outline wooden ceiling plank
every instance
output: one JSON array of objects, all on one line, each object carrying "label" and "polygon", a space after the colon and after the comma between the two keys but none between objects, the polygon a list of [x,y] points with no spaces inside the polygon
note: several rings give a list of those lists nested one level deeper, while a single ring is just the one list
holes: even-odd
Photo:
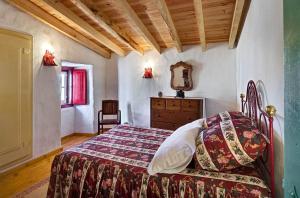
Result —
[{"label": "wooden ceiling plank", "polygon": [[97,16],[100,18],[107,24],[116,32],[122,37],[136,49],[136,52],[142,55],[144,54],[144,50],[142,46],[143,45],[138,44],[138,42],[137,42],[130,37],[123,29],[128,26],[126,25],[128,24],[123,25],[126,27],[122,27],[119,23],[118,25],[116,24],[106,17],[104,13],[97,12],[96,15]]},{"label": "wooden ceiling plank", "polygon": [[205,31],[204,17],[202,5],[202,0],[194,0],[195,14],[196,16],[197,24],[200,36],[200,42],[202,46],[202,50],[205,51],[207,47]]},{"label": "wooden ceiling plank", "polygon": [[13,5],[30,15],[34,17],[53,28],[62,33],[81,44],[90,49],[94,51],[100,55],[106,58],[110,58],[111,56],[110,52],[107,50],[98,45],[70,27],[51,15],[40,8],[40,7],[29,1],[17,0],[8,0],[6,1]]},{"label": "wooden ceiling plank", "polygon": [[176,47],[178,52],[182,52],[182,45],[179,37],[175,26],[169,10],[165,1],[166,0],[157,0],[157,4],[161,15],[165,22],[168,27],[170,36],[171,36]]},{"label": "wooden ceiling plank", "polygon": [[132,28],[136,28],[137,32],[139,32],[145,40],[152,48],[153,49],[160,53],[161,50],[160,47],[157,42],[146,27],[138,16],[126,0],[119,0],[117,5],[119,6],[122,11],[122,13],[126,15],[129,23],[132,25]]},{"label": "wooden ceiling plank", "polygon": [[95,29],[85,21],[78,16],[69,9],[59,2],[54,0],[30,0],[34,3],[48,9],[59,18],[65,21],[69,24],[75,27],[77,31],[83,32],[87,35],[103,45],[117,54],[121,56],[125,56],[125,51],[101,33]]},{"label": "wooden ceiling plank", "polygon": [[116,31],[109,25],[99,16],[94,13],[83,3],[79,0],[69,0],[70,2],[80,10],[87,16],[95,23],[107,32],[113,37],[121,43],[123,44],[132,50],[138,52],[139,54],[143,54],[143,50],[139,47],[134,47],[137,46],[131,43],[120,35],[119,35],[117,31]]},{"label": "wooden ceiling plank", "polygon": [[229,48],[234,48],[236,44],[237,35],[239,27],[240,22],[242,17],[243,9],[243,8],[245,4],[245,0],[236,0],[235,9],[234,8],[234,13],[232,21],[231,29],[229,39]]}]

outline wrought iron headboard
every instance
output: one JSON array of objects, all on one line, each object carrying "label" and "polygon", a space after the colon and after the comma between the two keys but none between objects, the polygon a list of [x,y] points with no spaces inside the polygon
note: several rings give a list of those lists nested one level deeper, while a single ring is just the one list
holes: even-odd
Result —
[{"label": "wrought iron headboard", "polygon": [[256,86],[253,80],[249,80],[247,87],[246,98],[244,93],[240,95],[241,101],[242,112],[250,118],[255,126],[269,139],[269,144],[268,144],[264,154],[257,162],[263,172],[263,173],[266,178],[268,183],[271,190],[271,196],[274,198],[275,194],[274,164],[274,147],[273,132],[274,132],[273,125],[273,120],[276,113],[276,108],[271,105],[266,106],[264,110],[262,107],[262,103],[260,99],[257,91]]}]

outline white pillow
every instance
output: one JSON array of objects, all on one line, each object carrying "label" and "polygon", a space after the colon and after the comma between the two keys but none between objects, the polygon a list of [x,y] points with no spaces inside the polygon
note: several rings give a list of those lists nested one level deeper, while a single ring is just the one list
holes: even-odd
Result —
[{"label": "white pillow", "polygon": [[191,161],[196,148],[195,144],[195,140],[199,133],[200,128],[203,127],[204,119],[201,119],[194,121],[183,126],[174,131],[160,146],[156,152],[154,156],[147,169],[149,174],[153,175],[157,173],[176,173],[180,172],[186,168]]}]

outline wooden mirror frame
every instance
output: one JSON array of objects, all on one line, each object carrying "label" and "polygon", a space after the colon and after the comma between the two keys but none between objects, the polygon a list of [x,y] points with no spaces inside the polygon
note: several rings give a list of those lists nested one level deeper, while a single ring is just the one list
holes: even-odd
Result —
[{"label": "wooden mirror frame", "polygon": [[[186,63],[182,61],[180,61],[175,64],[170,66],[171,76],[171,88],[175,90],[179,90],[188,91],[192,89],[193,88],[192,73],[192,65]],[[179,86],[174,86],[174,82],[173,84],[174,78],[174,69],[178,67],[182,67],[181,66],[188,70],[189,85],[190,85],[189,87]]]}]

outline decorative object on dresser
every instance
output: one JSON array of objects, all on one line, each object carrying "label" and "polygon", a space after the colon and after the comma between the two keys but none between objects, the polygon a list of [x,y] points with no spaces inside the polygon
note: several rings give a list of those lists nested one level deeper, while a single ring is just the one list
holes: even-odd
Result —
[{"label": "decorative object on dresser", "polygon": [[165,97],[151,97],[150,111],[151,113],[150,119],[151,127],[165,129],[174,130],[183,125],[198,119],[205,117],[205,98],[189,98],[181,99],[183,98]]},{"label": "decorative object on dresser", "polygon": [[185,95],[183,91],[181,90],[177,91],[176,92],[176,97],[181,98],[185,98]]},{"label": "decorative object on dresser", "polygon": [[158,97],[162,97],[163,96],[163,92],[161,91],[158,92]]}]

